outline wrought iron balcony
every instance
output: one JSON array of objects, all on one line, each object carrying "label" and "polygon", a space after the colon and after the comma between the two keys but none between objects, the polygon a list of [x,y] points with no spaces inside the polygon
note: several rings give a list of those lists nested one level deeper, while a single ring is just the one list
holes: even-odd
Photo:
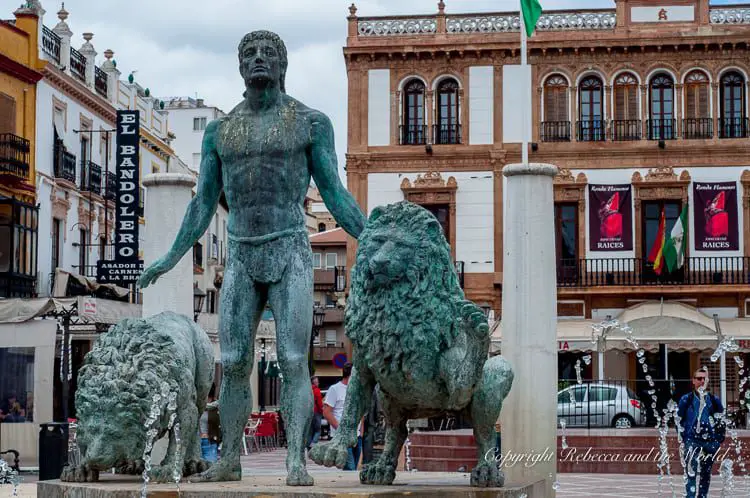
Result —
[{"label": "wrought iron balcony", "polygon": [[400,145],[425,145],[427,138],[427,125],[400,125]]},{"label": "wrought iron balcony", "polygon": [[29,140],[11,133],[0,134],[0,175],[9,175],[21,179],[28,180],[29,170],[29,166],[30,144]]},{"label": "wrought iron balcony", "polygon": [[53,157],[54,165],[54,174],[56,178],[63,179],[73,183],[76,181],[76,156],[73,154],[68,152],[63,144],[62,140],[57,140],[54,147],[54,153]]},{"label": "wrought iron balcony", "polygon": [[748,138],[748,118],[719,118],[719,138]]},{"label": "wrought iron balcony", "polygon": [[108,78],[106,72],[105,72],[95,65],[94,69],[95,73],[95,89],[97,93],[101,96],[105,98],[107,97],[108,87]]},{"label": "wrought iron balcony", "polygon": [[713,118],[687,118],[683,120],[683,130],[682,134],[684,139],[709,139],[713,138]]},{"label": "wrought iron balcony", "polygon": [[546,121],[541,123],[541,140],[545,142],[567,142],[571,140],[571,125],[570,121]]},{"label": "wrought iron balcony", "polygon": [[333,360],[334,356],[339,353],[346,353],[344,347],[339,344],[335,345],[313,345],[313,359],[317,361],[329,361]]},{"label": "wrought iron balcony", "polygon": [[87,61],[85,57],[79,52],[75,49],[71,47],[70,60],[70,66],[71,74],[80,80],[85,83],[86,81],[86,69]]},{"label": "wrought iron balcony", "polygon": [[53,61],[59,64],[60,63],[61,47],[61,38],[46,26],[43,26],[42,31],[42,45],[44,53],[48,55]]},{"label": "wrought iron balcony", "polygon": [[642,124],[641,120],[613,120],[611,124],[611,135],[613,141],[636,141],[641,140],[642,134]]},{"label": "wrought iron balcony", "polygon": [[456,123],[453,124],[437,124],[433,125],[433,139],[435,144],[461,144],[461,125]]},{"label": "wrought iron balcony", "polygon": [[460,287],[463,289],[464,287],[464,270],[465,262],[463,261],[454,261],[455,268],[456,272],[459,282]]},{"label": "wrought iron balcony", "polygon": [[99,195],[101,194],[101,167],[91,161],[82,161],[81,166],[81,175],[80,190],[93,193]]},{"label": "wrought iron balcony", "polygon": [[563,260],[558,261],[557,272],[557,287],[639,286],[670,285],[715,285],[750,284],[750,257],[687,257],[682,267],[671,273],[656,274],[651,263],[644,259],[630,258]]},{"label": "wrought iron balcony", "polygon": [[606,140],[606,134],[607,124],[606,120],[594,119],[595,120],[577,121],[577,140],[586,142],[595,141],[602,141]]},{"label": "wrought iron balcony", "polygon": [[324,269],[314,269],[314,288],[320,290],[329,290],[337,292],[343,292],[346,288],[346,266],[338,266],[334,268]]},{"label": "wrought iron balcony", "polygon": [[105,189],[103,193],[105,199],[110,200],[115,200],[117,193],[117,188],[116,175],[111,172],[107,172],[105,176],[105,184],[104,182]]},{"label": "wrought iron balcony", "polygon": [[647,121],[647,136],[649,140],[672,140],[676,138],[676,119],[651,119]]}]

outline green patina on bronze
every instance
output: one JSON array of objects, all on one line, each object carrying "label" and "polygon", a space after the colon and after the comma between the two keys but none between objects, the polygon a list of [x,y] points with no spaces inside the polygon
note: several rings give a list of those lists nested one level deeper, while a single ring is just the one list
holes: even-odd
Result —
[{"label": "green patina on bronze", "polygon": [[486,317],[480,308],[465,298],[456,276],[450,250],[437,219],[425,209],[406,201],[374,209],[360,237],[345,319],[346,331],[354,346],[354,371],[349,383],[344,413],[339,430],[330,443],[317,445],[311,450],[311,458],[317,463],[341,468],[346,464],[347,448],[356,445],[358,422],[369,409],[374,388],[378,385],[387,424],[385,448],[379,459],[363,467],[359,481],[368,484],[392,484],[399,454],[407,436],[407,420],[439,415],[448,411],[459,412],[471,419],[478,450],[478,464],[471,474],[471,485],[480,487],[503,486],[504,478],[493,457],[496,440],[494,427],[513,380],[513,373],[509,364],[500,356],[488,359],[490,336]]},{"label": "green patina on bronze", "polygon": [[310,425],[313,403],[307,367],[307,356],[312,326],[313,296],[312,254],[307,234],[303,204],[312,176],[332,216],[351,236],[358,237],[366,220],[355,201],[339,179],[331,121],[322,113],[309,108],[285,93],[284,81],[287,65],[286,47],[278,36],[267,31],[256,31],[245,36],[239,46],[240,72],[245,82],[244,100],[225,117],[208,124],[204,135],[198,189],[188,208],[178,235],[170,251],[147,268],[139,281],[142,289],[175,266],[202,236],[213,218],[220,196],[224,191],[229,209],[228,232],[228,256],[221,293],[219,334],[224,372],[220,396],[223,439],[222,458],[218,464],[191,480],[198,481],[241,480],[240,452],[243,431],[252,407],[250,376],[254,362],[255,333],[264,307],[270,303],[276,324],[278,358],[283,378],[280,404],[286,428],[289,449],[286,463],[288,485],[313,485],[313,480],[306,470],[304,454],[306,434]]},{"label": "green patina on bronze", "polygon": [[[64,481],[89,482],[98,481],[99,472],[115,468],[122,474],[142,474],[144,467],[143,454],[147,439],[145,424],[154,403],[153,395],[161,394],[162,386],[177,395],[174,412],[180,425],[181,441],[177,444],[174,429],[170,431],[167,453],[161,464],[153,467],[150,474],[155,481],[163,482],[171,480],[176,461],[181,464],[185,476],[207,469],[210,465],[202,460],[198,432],[198,418],[205,408],[214,373],[213,348],[205,332],[188,318],[169,311],[146,319],[125,319],[99,337],[80,370],[75,400],[78,418],[77,439],[82,458],[79,465],[66,467],[60,478]],[[171,413],[166,396],[156,402],[160,415],[153,427],[157,432],[156,440],[167,434]]]}]

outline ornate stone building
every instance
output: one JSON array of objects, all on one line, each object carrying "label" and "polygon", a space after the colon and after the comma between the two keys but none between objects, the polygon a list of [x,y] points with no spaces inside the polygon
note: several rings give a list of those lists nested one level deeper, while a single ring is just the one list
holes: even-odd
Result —
[{"label": "ornate stone building", "polygon": [[[591,325],[611,316],[630,322],[657,369],[652,373],[686,380],[716,346],[716,323],[724,334],[737,336],[743,348],[750,332],[746,315],[750,310],[750,173],[748,115],[750,9],[745,6],[710,6],[708,0],[616,0],[614,9],[544,12],[528,45],[533,87],[531,162],[552,163],[561,169],[554,183],[557,273],[561,378],[571,378],[575,356],[565,352],[593,350]],[[522,82],[509,76],[511,66],[520,64],[519,13],[448,14],[442,0],[435,15],[362,18],[351,5],[345,54],[348,75],[349,117],[347,168],[349,189],[368,212],[378,205],[406,199],[422,204],[438,217],[450,242],[467,296],[498,317],[493,338],[501,339],[504,165],[521,161],[519,140],[520,110],[513,98]],[[642,378],[635,356],[621,337],[614,336],[598,340],[602,351],[584,371],[585,377]],[[652,255],[662,217],[668,239],[685,205],[687,209],[686,255],[681,266],[657,273]],[[353,264],[355,243],[349,241],[348,264]],[[728,379],[736,371],[728,365]]]}]

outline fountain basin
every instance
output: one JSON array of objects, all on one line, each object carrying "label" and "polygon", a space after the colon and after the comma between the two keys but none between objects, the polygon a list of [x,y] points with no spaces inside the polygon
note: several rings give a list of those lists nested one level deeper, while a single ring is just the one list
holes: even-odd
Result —
[{"label": "fountain basin", "polygon": [[[544,482],[521,484],[508,483],[505,488],[473,488],[469,486],[469,474],[439,472],[399,472],[393,485],[387,486],[367,486],[359,484],[359,472],[314,472],[310,474],[315,478],[316,485],[311,487],[291,487],[285,485],[286,472],[247,477],[238,482],[210,483],[181,483],[179,498],[238,498],[262,496],[266,497],[295,498],[311,497],[318,498],[337,497],[378,498],[407,496],[411,498],[543,498]],[[69,483],[57,481],[44,481],[37,484],[38,495],[48,498],[129,498],[140,495],[142,483],[137,477],[103,474],[99,483]],[[155,498],[179,497],[175,484],[157,484],[148,486],[148,496]]]}]

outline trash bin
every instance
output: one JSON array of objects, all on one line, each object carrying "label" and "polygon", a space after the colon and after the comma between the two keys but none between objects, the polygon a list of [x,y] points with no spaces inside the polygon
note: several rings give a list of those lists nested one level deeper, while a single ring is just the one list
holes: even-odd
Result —
[{"label": "trash bin", "polygon": [[68,461],[68,423],[47,423],[45,424],[40,424],[39,443],[39,481],[59,479],[63,469]]}]

